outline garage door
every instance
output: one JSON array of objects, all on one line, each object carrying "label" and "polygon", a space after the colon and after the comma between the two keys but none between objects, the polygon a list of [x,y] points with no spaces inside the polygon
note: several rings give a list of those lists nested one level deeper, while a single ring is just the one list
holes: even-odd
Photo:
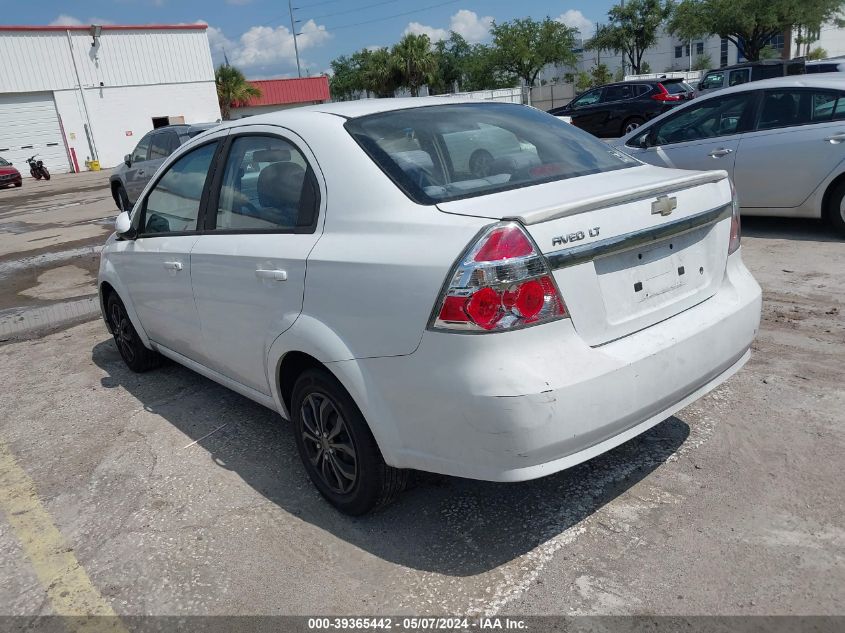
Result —
[{"label": "garage door", "polygon": [[52,173],[63,173],[69,171],[69,164],[65,147],[62,138],[58,118],[52,93],[8,94],[0,95],[0,156],[12,162],[26,178],[30,174],[25,160],[36,153]]}]

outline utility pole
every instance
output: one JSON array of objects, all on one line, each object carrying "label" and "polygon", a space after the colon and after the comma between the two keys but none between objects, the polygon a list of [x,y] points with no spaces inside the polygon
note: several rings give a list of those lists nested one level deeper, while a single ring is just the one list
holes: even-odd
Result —
[{"label": "utility pole", "polygon": [[298,75],[301,79],[301,74],[300,61],[298,52],[297,33],[296,22],[293,14],[294,8],[292,7],[291,0],[288,0],[289,11],[291,24],[291,31],[293,35],[297,68]]}]

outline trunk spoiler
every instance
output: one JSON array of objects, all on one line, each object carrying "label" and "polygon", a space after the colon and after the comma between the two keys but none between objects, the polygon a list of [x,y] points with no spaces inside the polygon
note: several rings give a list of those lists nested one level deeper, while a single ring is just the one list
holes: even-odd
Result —
[{"label": "trunk spoiler", "polygon": [[656,184],[648,184],[621,192],[602,195],[576,201],[523,212],[519,214],[506,217],[505,220],[517,220],[526,225],[531,225],[598,209],[629,203],[646,198],[658,196],[696,187],[701,185],[719,182],[727,178],[727,172],[721,170],[717,171],[696,172],[662,181]]}]

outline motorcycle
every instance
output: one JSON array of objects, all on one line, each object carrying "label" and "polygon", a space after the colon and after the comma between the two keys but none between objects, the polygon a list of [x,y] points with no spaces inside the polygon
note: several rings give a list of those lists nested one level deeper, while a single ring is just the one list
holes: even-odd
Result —
[{"label": "motorcycle", "polygon": [[25,160],[29,164],[31,176],[37,180],[44,179],[49,181],[51,177],[49,172],[41,160],[35,160],[37,154]]}]

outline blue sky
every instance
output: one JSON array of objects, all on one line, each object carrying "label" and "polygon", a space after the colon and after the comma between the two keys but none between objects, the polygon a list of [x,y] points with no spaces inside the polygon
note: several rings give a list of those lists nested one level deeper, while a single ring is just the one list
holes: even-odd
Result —
[{"label": "blue sky", "polygon": [[[434,39],[444,36],[452,28],[471,41],[489,41],[489,22],[529,16],[539,19],[547,15],[585,30],[591,30],[596,22],[604,19],[613,0],[548,1],[527,0],[325,0],[295,0],[300,56],[305,70],[313,74],[326,71],[332,58],[363,48],[391,45],[406,32],[427,33]],[[224,49],[232,65],[240,66],[251,79],[296,75],[296,68],[286,0],[90,0],[76,2],[41,0],[37,2],[10,2],[1,15],[3,24],[109,24],[175,23],[203,21],[209,24],[209,37],[215,62],[221,61]]]}]

